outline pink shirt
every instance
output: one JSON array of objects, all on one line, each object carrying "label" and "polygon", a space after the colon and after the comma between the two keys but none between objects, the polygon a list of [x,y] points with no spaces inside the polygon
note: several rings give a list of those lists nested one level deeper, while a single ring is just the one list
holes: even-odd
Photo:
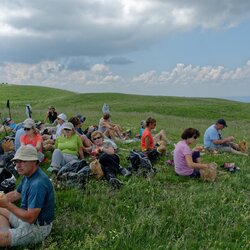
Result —
[{"label": "pink shirt", "polygon": [[174,158],[175,172],[179,175],[184,176],[188,176],[192,174],[193,173],[193,169],[188,166],[186,161],[185,156],[188,155],[192,156],[192,151],[184,140],[183,140],[181,141],[180,141],[176,144],[174,152]]}]

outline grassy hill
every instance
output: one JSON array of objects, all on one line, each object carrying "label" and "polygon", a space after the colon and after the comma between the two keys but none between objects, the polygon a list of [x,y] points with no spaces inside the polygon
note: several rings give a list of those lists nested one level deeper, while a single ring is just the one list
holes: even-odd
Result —
[{"label": "grassy hill", "polygon": [[[203,158],[205,162],[215,161],[219,166],[224,162],[235,162],[241,169],[238,173],[231,174],[219,168],[217,181],[213,183],[206,183],[176,176],[172,168],[166,166],[165,161],[171,157],[163,158],[156,164],[157,174],[153,179],[149,180],[133,176],[128,179],[120,177],[124,184],[121,190],[114,191],[106,182],[90,180],[85,190],[80,190],[68,188],[56,190],[56,218],[51,236],[42,244],[35,245],[34,249],[167,249],[250,249],[250,203],[249,199],[250,191],[250,158],[226,154],[214,155],[205,154]],[[187,127],[194,127],[200,130],[201,134],[217,119],[221,117],[225,118],[229,126],[223,131],[225,135],[235,135],[237,139],[245,139],[250,143],[250,118],[249,114],[250,104],[230,101],[221,99],[147,96],[130,95],[110,93],[100,94],[78,94],[61,90],[41,87],[6,85],[0,85],[0,111],[3,117],[9,116],[6,107],[6,99],[10,100],[13,120],[20,121],[25,119],[25,104],[30,103],[32,107],[34,119],[43,120],[49,105],[54,105],[59,112],[64,112],[69,117],[78,113],[84,114],[87,118],[85,126],[98,123],[101,116],[101,109],[104,102],[110,104],[113,122],[119,123],[126,129],[130,128],[134,134],[139,132],[139,121],[153,115],[157,120],[157,130],[165,129],[171,142],[177,142],[183,129]],[[119,154],[124,166],[128,165],[126,158],[131,148],[139,149],[139,143],[125,144],[119,143]],[[173,145],[169,145],[169,152],[173,151]],[[202,138],[197,142],[202,144]]]}]

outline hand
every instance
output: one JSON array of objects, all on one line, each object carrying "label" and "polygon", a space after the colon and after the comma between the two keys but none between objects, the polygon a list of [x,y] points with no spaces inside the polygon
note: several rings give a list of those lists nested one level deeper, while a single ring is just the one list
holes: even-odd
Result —
[{"label": "hand", "polygon": [[234,136],[229,136],[228,138],[227,136],[227,141],[230,142],[231,142],[235,139]]},{"label": "hand", "polygon": [[4,193],[0,193],[0,207],[4,208],[8,206],[7,205],[9,202],[6,195]]}]

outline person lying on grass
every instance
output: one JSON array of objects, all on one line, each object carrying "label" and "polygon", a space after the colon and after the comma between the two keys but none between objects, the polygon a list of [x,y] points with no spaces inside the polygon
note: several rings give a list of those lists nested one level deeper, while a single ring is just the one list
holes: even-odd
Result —
[{"label": "person lying on grass", "polygon": [[179,141],[176,145],[174,151],[174,165],[176,174],[182,176],[189,176],[195,178],[199,178],[200,176],[200,169],[205,169],[211,167],[213,167],[213,164],[203,163],[201,163],[201,159],[199,150],[192,151],[190,147],[190,146],[196,142],[196,140],[200,135],[199,131],[197,129],[193,128],[188,128],[183,131],[183,132],[181,136],[182,140]]},{"label": "person lying on grass", "polygon": [[217,150],[220,152],[229,152],[235,154],[247,156],[249,155],[245,153],[240,151],[240,149],[239,145],[233,142],[235,140],[234,136],[230,136],[225,138],[222,137],[222,130],[226,127],[227,127],[226,121],[223,119],[218,119],[216,123],[212,125],[205,131],[204,138],[204,143],[205,149],[210,150]]}]

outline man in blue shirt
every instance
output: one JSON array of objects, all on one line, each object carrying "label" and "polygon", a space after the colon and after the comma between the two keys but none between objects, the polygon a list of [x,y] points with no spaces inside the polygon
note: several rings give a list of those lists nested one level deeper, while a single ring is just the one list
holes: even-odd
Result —
[{"label": "man in blue shirt", "polygon": [[[54,217],[54,208],[55,204],[54,197],[54,190],[51,182],[45,173],[39,168],[38,163],[37,150],[31,145],[20,146],[13,159],[16,165],[17,172],[21,175],[24,175],[16,190],[6,194],[0,194],[0,247],[7,246],[12,246],[33,244],[42,241],[50,234]],[[21,207],[19,208],[13,203],[21,198]]]},{"label": "man in blue shirt", "polygon": [[226,121],[223,119],[218,119],[216,123],[212,125],[205,131],[204,138],[204,145],[205,149],[212,150],[217,150],[221,152],[227,152],[248,156],[248,154],[241,152],[240,151],[239,145],[233,142],[235,140],[234,136],[230,136],[225,138],[222,137],[222,130],[226,127],[227,127]]}]

